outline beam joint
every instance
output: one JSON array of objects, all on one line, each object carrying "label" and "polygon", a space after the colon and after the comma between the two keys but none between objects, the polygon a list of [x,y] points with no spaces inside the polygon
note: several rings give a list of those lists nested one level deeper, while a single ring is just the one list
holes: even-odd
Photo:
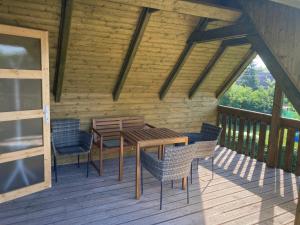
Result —
[{"label": "beam joint", "polygon": [[158,11],[156,9],[148,8],[143,8],[140,15],[135,31],[133,35],[129,46],[125,57],[119,74],[118,79],[115,85],[113,92],[113,100],[116,101],[119,99],[122,90],[133,62],[137,51],[148,23],[150,19],[151,14],[156,11]]},{"label": "beam joint", "polygon": [[54,78],[53,89],[54,98],[55,102],[59,102],[61,98],[63,83],[67,54],[67,50],[69,41],[71,22],[72,18],[73,0],[62,0],[61,3],[61,13],[58,43],[56,61],[56,65]]}]

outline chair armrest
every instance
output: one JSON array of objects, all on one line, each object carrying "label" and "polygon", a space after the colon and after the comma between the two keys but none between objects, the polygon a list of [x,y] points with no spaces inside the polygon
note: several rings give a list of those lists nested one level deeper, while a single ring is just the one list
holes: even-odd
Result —
[{"label": "chair armrest", "polygon": [[85,131],[80,131],[80,144],[83,149],[87,151],[91,150],[92,146],[93,139],[93,135],[92,134]]},{"label": "chair armrest", "polygon": [[102,134],[98,131],[96,129],[92,128],[92,133],[93,133],[100,137],[102,136],[103,138],[103,134]]},{"label": "chair armrest", "polygon": [[153,128],[157,128],[156,127],[150,124],[146,123],[145,122],[145,127]]}]

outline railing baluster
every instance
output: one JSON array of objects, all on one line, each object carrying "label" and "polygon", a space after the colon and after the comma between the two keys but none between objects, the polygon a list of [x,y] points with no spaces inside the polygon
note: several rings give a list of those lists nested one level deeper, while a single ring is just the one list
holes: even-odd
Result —
[{"label": "railing baluster", "polygon": [[239,121],[239,128],[238,143],[237,152],[239,153],[243,153],[243,149],[244,135],[244,126],[245,120],[242,118],[240,118]]},{"label": "railing baluster", "polygon": [[250,155],[249,150],[250,135],[250,130],[251,124],[250,120],[247,120],[246,124],[247,128],[247,135],[246,140],[245,153],[246,155]]},{"label": "railing baluster", "polygon": [[279,144],[279,153],[277,165],[278,168],[282,168],[283,167],[281,161],[282,163],[283,151],[283,144],[284,138],[285,128],[283,127],[280,128]]},{"label": "railing baluster", "polygon": [[295,128],[289,128],[288,130],[286,144],[284,162],[284,170],[290,172],[292,169],[292,159],[294,148],[294,144],[295,132],[296,132]]},{"label": "railing baluster", "polygon": [[233,117],[233,135],[232,146],[232,150],[236,150],[236,130],[237,126],[236,128],[237,124],[237,118],[235,117]]},{"label": "railing baluster", "polygon": [[222,114],[222,127],[223,131],[222,129],[220,144],[222,147],[225,146],[226,130],[226,116],[227,118],[226,114]]},{"label": "railing baluster", "polygon": [[266,132],[266,123],[262,122],[260,123],[259,138],[258,149],[257,160],[262,161],[264,161],[264,152],[265,148]]},{"label": "railing baluster", "polygon": [[232,115],[228,115],[228,127],[227,142],[227,147],[230,148],[231,144],[231,130],[232,120],[231,122],[232,118]]},{"label": "railing baluster", "polygon": [[251,158],[254,158],[255,156],[256,140],[256,132],[257,122],[255,121],[253,121],[253,127],[252,136],[251,151]]}]

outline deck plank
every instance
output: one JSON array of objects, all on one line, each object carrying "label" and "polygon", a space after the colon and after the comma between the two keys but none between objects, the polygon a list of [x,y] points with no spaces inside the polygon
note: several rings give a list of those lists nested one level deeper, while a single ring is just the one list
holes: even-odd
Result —
[{"label": "deck plank", "polygon": [[105,160],[105,176],[99,177],[93,169],[89,178],[85,178],[85,164],[78,169],[74,165],[60,166],[59,171],[59,182],[50,189],[6,203],[0,204],[0,217],[1,225],[12,224],[28,224],[32,225],[55,224],[131,224],[215,224],[274,224],[293,223],[297,200],[298,180],[294,175],[278,169],[267,168],[265,164],[225,148],[220,148],[216,151],[215,162],[215,177],[211,180],[211,160],[200,160],[198,171],[194,164],[193,177],[193,183],[190,187],[190,204],[186,205],[186,192],[179,189],[180,183],[179,181],[172,190],[169,183],[164,185],[163,210],[159,211],[159,196],[160,184],[149,173],[145,171],[144,188],[144,194],[140,200],[134,200],[134,158],[125,158],[124,179],[121,183],[117,181],[117,160]]}]

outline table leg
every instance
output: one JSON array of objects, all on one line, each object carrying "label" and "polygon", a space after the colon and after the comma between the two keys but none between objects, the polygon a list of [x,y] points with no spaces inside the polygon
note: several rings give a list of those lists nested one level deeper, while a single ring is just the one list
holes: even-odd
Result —
[{"label": "table leg", "polygon": [[[185,190],[187,186],[187,178],[185,177],[186,178],[182,178],[182,189]],[[185,145],[188,145],[188,138],[185,142]]]},{"label": "table leg", "polygon": [[141,195],[140,182],[141,175],[140,173],[141,171],[140,166],[141,168],[140,159],[140,148],[139,144],[137,144],[136,149],[136,199],[139,200]]},{"label": "table leg", "polygon": [[123,178],[123,166],[124,150],[124,138],[122,134],[121,133],[120,140],[120,145],[119,160],[119,180],[120,182]]}]

